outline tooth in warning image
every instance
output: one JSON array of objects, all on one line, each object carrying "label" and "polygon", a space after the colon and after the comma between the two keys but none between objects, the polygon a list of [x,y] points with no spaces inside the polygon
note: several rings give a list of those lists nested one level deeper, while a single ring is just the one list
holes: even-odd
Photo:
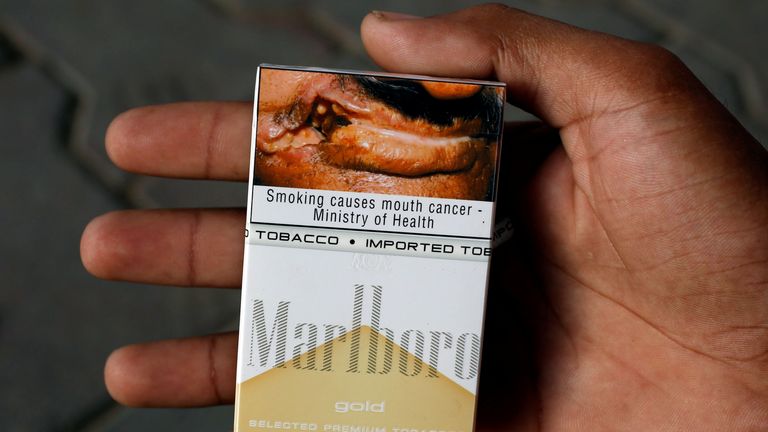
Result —
[{"label": "tooth in warning image", "polygon": [[503,86],[400,77],[321,72],[261,67],[258,95],[256,147],[254,170],[255,183],[273,186],[491,201],[498,156],[504,91]]}]

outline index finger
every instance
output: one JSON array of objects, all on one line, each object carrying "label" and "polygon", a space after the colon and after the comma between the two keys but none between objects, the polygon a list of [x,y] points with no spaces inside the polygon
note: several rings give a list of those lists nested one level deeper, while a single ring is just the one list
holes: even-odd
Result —
[{"label": "index finger", "polygon": [[251,124],[252,120],[252,102],[188,102],[138,108],[125,112],[113,120],[106,133],[106,147],[109,157],[120,167],[131,172],[158,176],[230,180],[244,180],[248,178]]}]

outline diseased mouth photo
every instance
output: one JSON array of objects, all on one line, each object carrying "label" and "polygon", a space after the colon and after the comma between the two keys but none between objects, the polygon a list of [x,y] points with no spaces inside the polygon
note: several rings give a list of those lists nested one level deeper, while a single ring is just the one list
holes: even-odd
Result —
[{"label": "diseased mouth photo", "polygon": [[280,69],[262,68],[259,83],[255,177],[257,183],[276,186],[479,200],[490,200],[493,188],[492,182],[497,157],[504,88],[487,85]]}]

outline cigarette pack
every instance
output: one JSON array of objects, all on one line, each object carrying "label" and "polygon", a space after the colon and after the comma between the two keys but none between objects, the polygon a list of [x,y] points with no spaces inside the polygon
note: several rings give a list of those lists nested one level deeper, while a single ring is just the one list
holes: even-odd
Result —
[{"label": "cigarette pack", "polygon": [[392,74],[262,65],[257,75],[251,148],[251,173],[247,213],[236,396],[235,431],[411,432],[416,431],[472,432],[474,425],[501,133],[504,90],[502,83]]}]

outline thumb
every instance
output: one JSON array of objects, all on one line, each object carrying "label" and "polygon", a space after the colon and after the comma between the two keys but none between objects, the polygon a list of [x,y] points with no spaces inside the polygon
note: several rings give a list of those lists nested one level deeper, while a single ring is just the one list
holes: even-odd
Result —
[{"label": "thumb", "polygon": [[363,19],[361,33],[363,42],[372,59],[385,69],[409,73],[470,78],[495,78],[507,84],[508,96],[512,102],[534,113],[552,126],[559,128],[609,108],[632,106],[638,102],[638,97],[671,89],[679,90],[693,87],[697,91],[703,88],[675,56],[660,47],[631,41],[575,27],[498,4],[489,4],[435,17],[421,18],[401,14],[375,11]]},{"label": "thumb", "polygon": [[[767,309],[754,297],[768,292],[768,247],[768,154],[674,55],[661,48],[577,28],[500,5],[483,5],[454,13],[422,19],[378,12],[367,15],[360,31],[365,46],[374,61],[387,70],[430,75],[498,79],[506,83],[508,98],[559,130],[567,157],[551,161],[542,171],[538,202],[530,205],[544,231],[550,231],[553,259],[568,264],[576,280],[593,280],[605,296],[627,300],[646,318],[663,309],[669,319],[659,325],[670,329],[684,324],[699,329],[724,320],[733,329],[743,321],[763,319]],[[710,293],[734,290],[740,286],[756,287],[749,293],[703,306],[690,299],[710,298]],[[670,287],[690,307],[687,315],[675,303],[649,302],[648,298],[669,299]],[[602,281],[608,267],[618,269],[610,280]],[[594,265],[585,256],[607,257]],[[703,309],[713,312],[705,317],[700,314]]]},{"label": "thumb", "polygon": [[580,206],[566,202],[574,197],[583,198],[605,227],[619,254],[629,262],[636,258],[649,267],[670,256],[638,253],[638,240],[658,242],[659,233],[669,231],[665,224],[681,220],[681,209],[685,209],[685,219],[698,223],[664,239],[665,252],[685,254],[679,249],[680,241],[710,233],[700,232],[708,227],[732,225],[734,214],[741,213],[750,227],[759,226],[768,220],[768,158],[764,150],[675,56],[662,48],[578,28],[501,5],[491,4],[433,17],[419,18],[374,11],[363,19],[361,37],[372,59],[385,69],[428,75],[499,79],[506,83],[508,98],[560,131],[576,191],[557,194],[561,210]]}]

